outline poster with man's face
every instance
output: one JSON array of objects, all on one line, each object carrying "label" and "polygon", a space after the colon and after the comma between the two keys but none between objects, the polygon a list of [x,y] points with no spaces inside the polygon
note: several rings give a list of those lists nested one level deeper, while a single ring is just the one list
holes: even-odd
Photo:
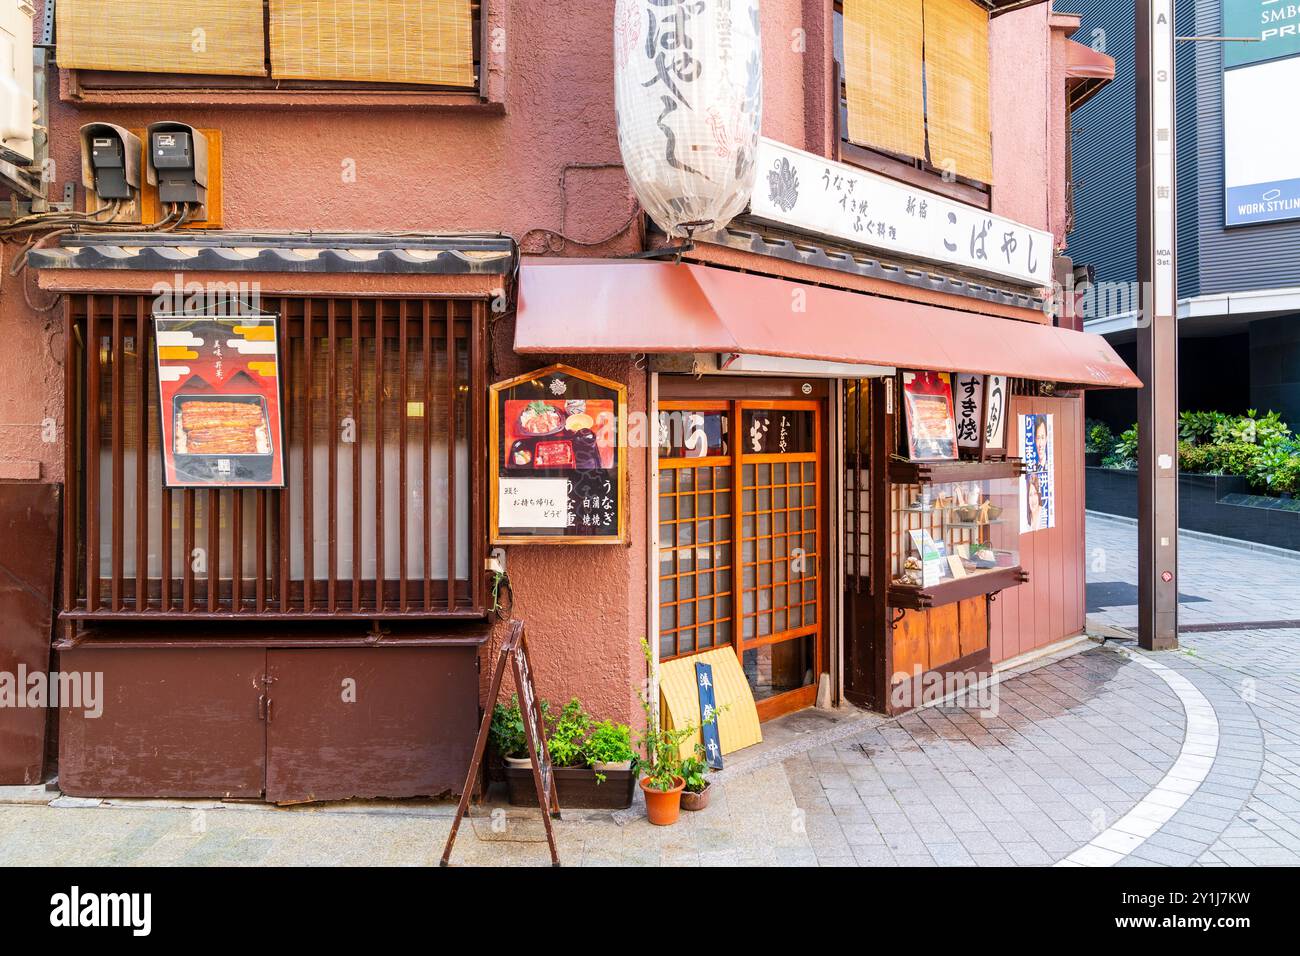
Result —
[{"label": "poster with man's face", "polygon": [[1054,462],[1054,416],[1050,414],[1019,415],[1020,454],[1027,467],[1020,486],[1020,528],[1022,534],[1055,527]]}]

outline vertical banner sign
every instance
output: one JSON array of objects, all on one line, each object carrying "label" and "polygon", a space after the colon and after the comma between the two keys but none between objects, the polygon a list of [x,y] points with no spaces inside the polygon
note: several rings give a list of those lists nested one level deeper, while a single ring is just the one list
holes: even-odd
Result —
[{"label": "vertical banner sign", "polygon": [[1025,464],[1025,473],[1021,479],[1020,532],[1027,533],[1055,527],[1054,462],[1054,416],[1050,414],[1019,415],[1020,455]]},{"label": "vertical banner sign", "polygon": [[273,316],[228,318],[154,316],[164,483],[168,488],[223,487],[284,487],[284,468],[277,319]]},{"label": "vertical banner sign", "polygon": [[561,365],[556,365],[491,386],[491,452],[492,458],[491,527],[493,543],[621,543],[625,537],[626,517],[623,496],[626,480],[626,389],[623,385]]},{"label": "vertical banner sign", "polygon": [[958,444],[962,452],[977,458],[982,445],[981,438],[983,427],[984,375],[960,373],[955,378],[956,429]]},{"label": "vertical banner sign", "polygon": [[695,667],[701,720],[701,732],[707,765],[713,770],[723,770],[723,759],[718,728],[718,718],[711,665],[707,663],[696,663]]},{"label": "vertical banner sign", "polygon": [[1177,646],[1177,545],[1178,523],[1177,452],[1177,373],[1178,363],[1175,244],[1176,240],[1174,94],[1174,0],[1137,0],[1136,44],[1138,173],[1138,255],[1141,304],[1138,338],[1138,373],[1145,385],[1139,394],[1139,523],[1138,546],[1139,582],[1139,643],[1145,649],[1165,649]]},{"label": "vertical banner sign", "polygon": [[1006,447],[1006,425],[1008,382],[1005,375],[991,375],[986,377],[985,394],[984,442],[986,453],[1005,455]]}]

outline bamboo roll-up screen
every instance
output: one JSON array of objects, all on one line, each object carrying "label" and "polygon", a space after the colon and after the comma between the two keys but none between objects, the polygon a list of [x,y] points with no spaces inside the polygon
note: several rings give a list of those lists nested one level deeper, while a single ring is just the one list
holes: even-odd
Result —
[{"label": "bamboo roll-up screen", "polygon": [[924,109],[922,75],[922,0],[844,0],[843,11],[845,80],[847,89],[848,137],[853,143],[924,159]]},{"label": "bamboo roll-up screen", "polygon": [[265,61],[262,0],[61,0],[57,6],[57,65],[67,68],[196,74],[265,75]]},{"label": "bamboo roll-up screen", "polygon": [[469,0],[271,0],[270,11],[272,76],[286,78],[471,86],[475,83],[471,29],[472,12]]},{"label": "bamboo roll-up screen", "polygon": [[925,0],[924,28],[927,114],[930,160],[935,166],[984,183],[992,183],[992,151],[990,131],[989,90],[988,14],[986,10],[970,0]]}]

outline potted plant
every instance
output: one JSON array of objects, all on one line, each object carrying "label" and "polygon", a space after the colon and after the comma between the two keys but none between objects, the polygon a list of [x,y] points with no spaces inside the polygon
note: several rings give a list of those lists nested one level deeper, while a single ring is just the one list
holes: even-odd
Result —
[{"label": "potted plant", "polygon": [[509,706],[499,702],[495,704],[489,731],[490,740],[495,751],[507,768],[527,768],[530,764],[530,760],[524,724],[517,696],[513,695]]},{"label": "potted plant", "polygon": [[631,731],[628,726],[605,720],[593,725],[586,741],[584,751],[590,764],[599,779],[613,771],[630,771],[636,755],[632,747]]},{"label": "potted plant", "polygon": [[[649,823],[663,826],[675,824],[680,815],[682,794],[686,784],[680,752],[681,744],[700,729],[692,723],[680,728],[663,728],[659,722],[657,711],[642,691],[639,695],[646,718],[646,732],[641,742],[645,752],[645,760],[641,766],[639,784],[645,796]],[[642,649],[648,665],[653,665],[652,650],[643,638]]]},{"label": "potted plant", "polygon": [[[574,809],[623,809],[629,807],[633,801],[635,777],[631,767],[632,752],[629,728],[607,721],[595,722],[575,696],[554,715],[548,706],[543,709],[548,751],[560,807]],[[533,806],[537,803],[536,788],[531,769],[526,763],[521,767],[508,767],[505,772],[511,805]]]},{"label": "potted plant", "polygon": [[645,797],[649,823],[664,826],[674,824],[679,817],[682,795],[685,785],[679,753],[680,744],[697,729],[693,725],[679,729],[660,728],[655,720],[653,729],[649,731],[643,741],[646,753],[645,771],[639,783]]},{"label": "potted plant", "polygon": [[682,796],[682,809],[689,811],[697,811],[705,809],[709,805],[711,784],[706,777],[708,766],[705,760],[705,752],[702,745],[696,744],[694,755],[682,761],[682,774],[685,784]]}]

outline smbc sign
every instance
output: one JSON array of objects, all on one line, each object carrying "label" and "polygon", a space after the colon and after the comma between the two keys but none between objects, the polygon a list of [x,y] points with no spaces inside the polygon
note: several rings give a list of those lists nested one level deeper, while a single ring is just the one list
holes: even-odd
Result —
[{"label": "smbc sign", "polygon": [[1254,38],[1259,42],[1223,44],[1225,68],[1300,54],[1300,0],[1223,0],[1223,31],[1225,36]]}]

